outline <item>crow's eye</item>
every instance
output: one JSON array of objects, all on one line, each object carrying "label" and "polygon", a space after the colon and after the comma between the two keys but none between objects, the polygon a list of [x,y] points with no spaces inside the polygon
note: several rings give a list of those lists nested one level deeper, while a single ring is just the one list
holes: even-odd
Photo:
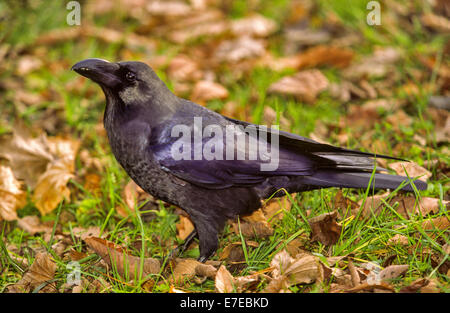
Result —
[{"label": "crow's eye", "polygon": [[135,80],[136,79],[136,75],[134,73],[130,72],[129,71],[126,75],[126,79],[131,82]]}]

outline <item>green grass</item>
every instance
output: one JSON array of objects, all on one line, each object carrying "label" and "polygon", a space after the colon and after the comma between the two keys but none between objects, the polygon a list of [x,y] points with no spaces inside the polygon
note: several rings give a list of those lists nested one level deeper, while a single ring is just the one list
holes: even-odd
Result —
[{"label": "green grass", "polygon": [[[174,208],[161,203],[158,210],[145,211],[123,218],[113,208],[124,202],[122,191],[129,178],[112,156],[106,139],[95,134],[94,128],[103,113],[104,97],[99,88],[86,80],[79,92],[71,92],[66,86],[76,83],[79,77],[69,70],[71,64],[91,56],[112,60],[120,59],[121,44],[109,45],[91,39],[66,42],[43,48],[46,54],[45,66],[23,78],[7,67],[0,75],[0,79],[23,80],[28,92],[40,94],[50,89],[60,94],[56,101],[46,101],[19,113],[11,100],[15,90],[1,91],[0,116],[0,134],[11,131],[14,127],[13,120],[21,119],[31,126],[41,119],[47,109],[63,109],[63,121],[72,135],[83,140],[83,147],[90,150],[93,155],[107,161],[101,183],[101,193],[93,195],[76,181],[71,182],[72,199],[62,203],[60,209],[45,216],[41,220],[57,220],[65,233],[77,226],[83,227],[98,226],[109,235],[108,240],[127,247],[138,257],[151,256],[166,262],[170,247],[177,243],[175,225],[178,220]],[[386,204],[381,213],[365,221],[345,215],[342,220],[344,227],[339,242],[330,248],[318,243],[307,242],[304,248],[319,256],[338,256],[352,254],[355,262],[374,262],[381,265],[388,256],[395,256],[394,263],[411,265],[404,280],[409,282],[420,277],[435,277],[448,286],[449,278],[435,270],[427,250],[443,253],[437,238],[449,242],[449,234],[436,231],[425,231],[421,226],[422,221],[431,217],[416,216],[407,220],[397,214],[395,208]],[[314,106],[294,99],[265,94],[269,85],[291,71],[278,73],[262,68],[254,68],[249,74],[237,81],[227,69],[219,74],[230,92],[229,100],[234,100],[240,106],[250,106],[250,115],[254,123],[262,122],[263,106],[270,106],[291,121],[291,131],[307,137],[315,128],[317,119],[327,124],[334,122],[346,112],[346,107],[326,93],[321,94]],[[365,1],[322,1],[318,2],[318,17],[324,18],[329,13],[335,14],[350,28],[362,33],[364,40],[360,45],[352,47],[358,57],[369,54],[375,46],[393,46],[401,48],[407,54],[403,64],[396,64],[403,84],[410,77],[410,69],[424,69],[416,57],[417,54],[442,53],[447,38],[441,36],[430,37],[416,22],[414,35],[403,30],[368,26],[365,22]],[[245,260],[247,265],[238,275],[245,275],[268,267],[273,256],[292,240],[310,232],[305,213],[309,209],[311,214],[308,218],[333,210],[332,203],[338,189],[330,189],[297,194],[292,209],[279,221],[270,221],[276,232],[269,238],[256,240],[260,245],[256,248],[245,246]],[[34,6],[26,10],[11,3],[0,3],[0,11],[7,19],[0,19],[0,29],[11,29],[7,33],[1,32],[0,43],[18,47],[28,47],[40,35],[51,29],[65,27],[65,8],[57,1],[36,2]],[[21,278],[25,269],[12,260],[7,249],[8,243],[20,247],[22,255],[31,265],[35,256],[33,249],[46,248],[51,254],[58,267],[55,278],[58,288],[66,281],[68,260],[60,258],[39,235],[32,236],[17,227],[16,222],[2,222],[0,292]],[[424,117],[431,91],[424,90],[410,102],[409,112],[414,121],[410,128],[403,129],[401,134],[391,134],[392,125],[381,123],[376,125],[374,137],[387,143],[392,152],[392,142],[414,142],[414,133],[426,131],[426,137],[433,137],[434,125]],[[98,264],[101,259],[93,254],[80,262],[82,277],[103,278],[112,286],[104,292],[148,292],[143,279],[133,284],[125,283],[114,269],[108,273]],[[275,18],[282,26],[288,14],[288,1],[263,1],[255,8],[249,8],[248,1],[234,1],[229,12],[230,18],[238,18],[246,15],[250,9],[255,9],[266,16]],[[439,159],[448,165],[449,157],[444,149],[435,144],[427,149],[411,149],[407,155],[399,155],[421,164],[427,160]],[[420,194],[425,196],[443,199],[448,196],[449,182],[448,177],[430,181],[428,190]],[[227,226],[222,235],[216,259],[227,243],[244,240]],[[134,23],[125,24],[123,16],[112,15],[95,20],[98,25],[125,25],[132,30]],[[174,56],[181,48],[161,39],[154,54]],[[168,292],[171,284],[162,273],[151,278],[160,282],[149,290],[155,292]],[[407,247],[387,245],[387,240],[396,234],[407,236],[410,247],[415,247],[413,253]],[[206,280],[203,284],[184,286],[185,290],[202,292],[214,290],[214,281]],[[358,201],[372,194],[364,190],[343,190],[348,197]],[[40,214],[30,201],[18,212],[20,216]],[[340,81],[335,69],[323,68],[323,73],[332,81]],[[212,100],[207,107],[219,111],[225,102]],[[62,212],[66,212],[73,217],[73,221],[62,223],[58,216]],[[67,70],[51,71],[49,64],[67,64]],[[80,252],[86,247],[79,239],[69,248]],[[183,257],[198,257],[198,247],[185,252]],[[144,223],[141,216],[147,213],[154,213],[157,217]],[[357,140],[350,140],[347,147],[362,149]],[[163,68],[157,73],[173,88],[172,82],[168,81]],[[411,100],[409,96],[397,91],[394,98]],[[442,205],[437,216],[449,216],[446,208]],[[141,242],[141,249],[131,249],[130,243]],[[303,286],[293,286],[291,291],[300,292],[305,290]],[[261,291],[265,286],[264,281],[256,288]],[[435,75],[429,79],[432,84],[436,79]],[[354,136],[349,129],[349,138]],[[77,159],[78,171],[81,164]]]}]

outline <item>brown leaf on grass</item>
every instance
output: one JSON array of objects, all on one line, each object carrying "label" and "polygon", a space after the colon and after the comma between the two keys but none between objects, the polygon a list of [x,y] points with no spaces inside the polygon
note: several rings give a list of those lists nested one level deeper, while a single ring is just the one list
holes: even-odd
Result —
[{"label": "brown leaf on grass", "polygon": [[[292,204],[291,200],[289,197],[285,196],[286,197],[278,198],[273,198],[266,202],[262,208],[263,213],[267,220],[271,220],[275,218],[279,220],[283,219],[284,215],[283,211],[284,212],[288,212],[291,210]],[[294,199],[295,199],[295,193],[290,196]]]},{"label": "brown leaf on grass", "polygon": [[180,1],[172,1],[152,1],[147,4],[146,9],[149,13],[155,16],[167,16],[178,17],[187,15],[191,13],[192,9],[187,3]]},{"label": "brown leaf on grass", "polygon": [[239,36],[247,35],[248,36],[262,37],[266,37],[270,35],[277,30],[277,25],[275,21],[271,19],[265,17],[259,14],[255,14],[239,19],[233,20],[231,23],[231,30],[234,35]]},{"label": "brown leaf on grass", "polygon": [[182,44],[200,37],[206,37],[217,36],[223,34],[229,30],[229,22],[225,20],[221,11],[217,10],[206,10],[192,14],[185,18],[179,20],[174,23],[171,23],[169,29],[163,28],[160,30],[161,34],[166,36],[170,40],[178,44]]},{"label": "brown leaf on grass", "polygon": [[393,65],[401,56],[399,51],[391,47],[375,50],[373,54],[364,58],[358,62],[345,69],[342,73],[344,77],[351,79],[358,79],[362,77],[383,77],[389,72],[393,70]]},{"label": "brown leaf on grass", "polygon": [[180,219],[178,223],[176,225],[177,233],[177,237],[182,240],[185,240],[187,237],[195,228],[193,224],[189,218],[181,215],[179,217]]},{"label": "brown leaf on grass", "polygon": [[204,102],[215,99],[224,99],[229,96],[229,92],[225,87],[218,83],[210,81],[201,80],[196,83],[192,92],[191,99],[198,102]]},{"label": "brown leaf on grass", "polygon": [[270,264],[272,271],[272,275],[273,279],[263,292],[279,292],[286,291],[290,286],[298,284],[308,284],[312,283],[318,279],[320,279],[321,270],[318,259],[316,257],[306,253],[298,255],[294,260],[285,249],[283,250],[276,255],[275,255]]},{"label": "brown leaf on grass", "polygon": [[197,81],[201,79],[204,75],[199,66],[199,64],[192,59],[185,55],[178,55],[171,60],[168,67],[167,72],[169,77],[174,80],[179,81]]},{"label": "brown leaf on grass", "polygon": [[195,274],[198,276],[205,277],[213,279],[215,278],[217,273],[217,269],[212,265],[208,264],[198,264],[195,268]]},{"label": "brown leaf on grass", "polygon": [[[141,258],[127,254],[127,251],[111,242],[95,237],[90,237],[85,239],[86,244],[91,248],[108,264],[110,268],[115,268],[120,276],[128,280],[135,280],[139,278],[139,275],[141,263]],[[159,273],[160,267],[159,261],[153,258],[143,258],[143,266],[141,276],[144,279],[147,275]]]},{"label": "brown leaf on grass", "polygon": [[0,220],[4,220],[11,221],[17,219],[17,215],[16,210],[22,207],[26,204],[26,193],[22,188],[22,184],[16,179],[11,168],[1,165],[0,166]]},{"label": "brown leaf on grass", "polygon": [[327,89],[329,84],[327,79],[320,71],[316,69],[312,69],[298,72],[298,73],[291,76],[287,76],[276,82],[271,85],[268,90],[269,92],[276,93],[284,95],[291,95],[297,97],[302,100],[309,102],[314,102],[318,94],[323,91]]},{"label": "brown leaf on grass", "polygon": [[396,234],[388,240],[388,245],[400,245],[407,246],[409,243],[408,239],[406,236],[398,234]]},{"label": "brown leaf on grass", "polygon": [[[413,196],[404,196],[400,195],[400,196],[393,197],[389,203],[393,206],[396,202],[400,203],[396,209],[403,217],[408,218],[413,214],[421,214],[422,216],[426,216],[429,214],[437,214],[440,210],[440,199],[427,197],[421,197],[419,201]],[[443,206],[447,205],[450,201],[443,200]]]},{"label": "brown leaf on grass", "polygon": [[[363,198],[358,202],[361,212],[361,217],[366,218],[368,218],[372,216],[372,214],[376,215],[381,211],[383,202],[389,195],[389,193],[383,193],[385,194],[370,196],[365,199],[365,202]],[[362,206],[363,204],[364,202],[364,206]]]},{"label": "brown leaf on grass", "polygon": [[399,292],[402,293],[416,293],[422,288],[429,284],[429,280],[425,278],[419,278],[411,283],[410,285],[402,287]]},{"label": "brown leaf on grass", "polygon": [[101,230],[100,227],[96,226],[91,226],[86,229],[87,228],[78,227],[74,227],[72,230],[73,235],[77,238],[79,238],[84,241],[85,240],[90,237],[100,237]]},{"label": "brown leaf on grass", "polygon": [[334,66],[338,68],[343,68],[348,66],[351,62],[354,54],[353,51],[343,48],[332,46],[324,45],[320,45],[311,48],[302,53],[298,54],[298,69],[308,68],[312,68],[324,65]]},{"label": "brown leaf on grass", "polygon": [[312,230],[311,237],[312,241],[316,240],[327,246],[335,244],[338,240],[341,234],[342,226],[336,223],[337,213],[336,211],[332,211],[334,212],[322,214],[309,220],[309,223]]},{"label": "brown leaf on grass", "polygon": [[[33,263],[27,273],[23,276],[21,280],[12,286],[8,287],[8,292],[18,293],[21,292],[26,292],[24,293],[32,292],[36,288],[42,286],[40,285],[48,282],[54,278],[55,272],[57,267],[56,263],[51,260],[51,255],[47,253],[42,252],[42,253],[37,254],[35,259]],[[42,293],[57,292],[56,287],[54,281],[53,283],[49,283],[38,292]]]},{"label": "brown leaf on grass", "polygon": [[254,39],[250,37],[244,36],[239,38],[231,40],[227,40],[220,43],[215,52],[215,58],[222,62],[236,62],[247,59],[254,58],[261,56],[265,53],[265,44],[263,40]]},{"label": "brown leaf on grass", "polygon": [[382,281],[388,281],[398,277],[406,273],[409,268],[409,265],[390,265],[381,271],[378,275],[379,279]]},{"label": "brown leaf on grass", "polygon": [[196,267],[199,265],[203,265],[203,263],[196,261],[198,260],[192,259],[182,259],[178,258],[177,257],[175,266],[173,270],[172,275],[171,277],[176,284],[181,284],[188,280],[189,280],[195,277],[196,273]]},{"label": "brown leaf on grass", "polygon": [[106,43],[111,44],[123,43],[130,48],[144,48],[148,50],[154,50],[155,46],[155,42],[146,37],[127,32],[122,32],[109,28],[94,26],[85,23],[78,27],[58,29],[52,30],[42,35],[35,41],[35,45],[39,45],[48,46],[56,44],[60,42],[66,42],[84,38],[95,38]]},{"label": "brown leaf on grass", "polygon": [[29,215],[31,216],[26,216],[18,220],[18,226],[22,229],[24,230],[31,235],[33,235],[37,233],[50,232],[52,231],[53,227],[54,226],[49,223],[42,223],[39,218],[40,217],[32,215],[34,216]]},{"label": "brown leaf on grass", "polygon": [[123,191],[123,198],[126,204],[126,208],[120,205],[116,208],[119,215],[126,217],[130,215],[130,212],[134,212],[135,208],[139,208],[145,203],[147,203],[143,206],[147,207],[148,206],[153,208],[157,208],[157,201],[154,197],[147,193],[132,180],[130,180],[125,187]]},{"label": "brown leaf on grass", "polygon": [[336,195],[332,204],[334,205],[334,209],[338,210],[339,214],[340,212],[340,217],[348,216],[352,214],[356,215],[358,210],[360,206],[358,203],[344,196],[342,190],[339,190]]},{"label": "brown leaf on grass", "polygon": [[277,121],[277,112],[272,108],[268,106],[264,106],[263,115],[263,119],[265,124],[269,127],[272,125],[280,125],[282,129],[286,130],[290,128],[291,124],[289,120],[282,115],[284,114],[280,114],[278,124]]},{"label": "brown leaf on grass", "polygon": [[425,220],[422,224],[422,228],[425,230],[429,230],[438,229],[442,231],[447,231],[450,227],[450,223],[449,219],[445,216],[441,216],[431,219]]},{"label": "brown leaf on grass", "polygon": [[432,175],[432,173],[427,170],[419,165],[413,162],[396,162],[388,164],[389,168],[393,169],[398,175],[404,176],[408,176],[412,178],[416,177],[420,177],[418,179],[426,182]]},{"label": "brown leaf on grass", "polygon": [[238,222],[233,222],[232,224],[234,232],[239,235],[240,231],[245,238],[264,238],[269,236],[273,234],[273,229],[267,221],[267,219],[262,209],[258,209],[249,215],[242,216],[242,221]]},{"label": "brown leaf on grass", "polygon": [[217,272],[215,279],[215,288],[217,292],[222,293],[230,293],[234,291],[234,284],[233,277],[223,264],[222,264]]},{"label": "brown leaf on grass", "polygon": [[42,215],[47,214],[54,210],[63,199],[70,199],[70,191],[67,186],[68,180],[74,177],[74,159],[70,157],[57,160],[48,166],[46,172],[40,176],[33,194],[32,200]]},{"label": "brown leaf on grass", "polygon": [[395,292],[395,289],[389,284],[385,282],[375,283],[369,283],[365,282],[353,288],[345,290],[345,292],[350,293],[358,292],[363,291],[374,291],[379,290],[387,292]]},{"label": "brown leaf on grass", "polygon": [[444,33],[450,33],[450,21],[447,17],[443,16],[436,15],[432,13],[428,13],[423,15],[422,15],[420,19],[424,26],[431,28],[436,31]]},{"label": "brown leaf on grass", "polygon": [[44,215],[52,211],[62,199],[70,197],[70,191],[66,186],[69,179],[74,177],[74,165],[75,155],[80,144],[79,141],[57,137],[46,137],[44,134],[37,138],[33,138],[23,127],[17,127],[12,137],[4,138],[0,146],[0,156],[7,159],[16,177],[20,179],[24,179],[28,186],[35,189],[32,198],[40,212]]}]

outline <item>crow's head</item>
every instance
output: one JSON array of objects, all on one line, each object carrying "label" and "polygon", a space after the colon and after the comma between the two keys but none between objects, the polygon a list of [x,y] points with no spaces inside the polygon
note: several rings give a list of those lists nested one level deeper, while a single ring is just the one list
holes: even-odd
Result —
[{"label": "crow's head", "polygon": [[101,86],[107,96],[118,97],[125,105],[130,104],[137,105],[145,103],[152,98],[162,93],[166,93],[167,89],[165,85],[148,65],[144,63],[131,61],[115,63],[100,59],[91,58],[79,62],[73,65],[72,69],[81,75],[87,77]]}]

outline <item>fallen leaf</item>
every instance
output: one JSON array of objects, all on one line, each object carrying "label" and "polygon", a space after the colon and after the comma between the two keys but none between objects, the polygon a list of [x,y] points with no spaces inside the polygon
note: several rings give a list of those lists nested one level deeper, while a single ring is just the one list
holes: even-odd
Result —
[{"label": "fallen leaf", "polygon": [[84,241],[85,240],[90,237],[100,237],[101,230],[100,227],[96,226],[90,226],[89,228],[75,227],[72,230],[73,235],[77,238],[79,238]]},{"label": "fallen leaf", "polygon": [[215,280],[215,288],[217,292],[222,293],[230,293],[234,291],[234,286],[233,277],[223,264],[222,264],[217,272]]},{"label": "fallen leaf", "polygon": [[306,253],[298,256],[294,259],[289,254],[286,250],[283,250],[276,255],[275,255],[270,264],[272,271],[272,275],[273,279],[263,292],[278,292],[287,290],[290,286],[298,284],[310,284],[319,278],[320,274],[319,263],[316,257]]},{"label": "fallen leaf", "polygon": [[354,53],[350,50],[343,48],[332,46],[324,45],[320,45],[311,48],[302,53],[298,54],[298,69],[308,68],[312,68],[324,65],[334,66],[338,68],[343,68],[348,66],[351,62],[353,58]]},{"label": "fallen leaf", "polygon": [[426,182],[432,175],[433,174],[424,168],[413,162],[395,162],[389,164],[389,167],[395,171],[398,175],[407,176],[412,177],[410,178],[419,177],[418,179]]},{"label": "fallen leaf", "polygon": [[198,264],[195,268],[195,274],[198,276],[204,276],[213,279],[215,278],[217,273],[217,269],[213,266],[209,264]]},{"label": "fallen leaf", "polygon": [[265,17],[259,14],[254,14],[244,18],[233,20],[231,23],[231,31],[237,36],[244,36],[242,35],[261,37],[266,37],[274,33],[277,29],[277,25],[275,21],[271,19]]},{"label": "fallen leaf", "polygon": [[74,158],[64,158],[57,160],[48,166],[46,172],[40,176],[33,194],[32,200],[42,215],[47,214],[54,210],[63,199],[70,199],[70,191],[67,186],[68,180],[74,177]]},{"label": "fallen leaf", "polygon": [[4,219],[8,221],[17,220],[17,215],[16,210],[22,207],[26,204],[26,193],[22,188],[22,184],[16,179],[11,168],[1,165],[0,166],[0,220]]},{"label": "fallen leaf", "polygon": [[193,224],[189,218],[181,215],[179,217],[180,219],[178,223],[176,225],[177,233],[177,237],[182,240],[185,240],[187,237],[195,228]]},{"label": "fallen leaf", "polygon": [[398,61],[401,56],[400,52],[396,49],[391,47],[384,48],[375,50],[373,54],[364,58],[357,63],[354,64],[345,69],[342,73],[344,77],[351,79],[358,79],[362,77],[377,77],[377,78],[386,76],[388,72],[392,71],[394,63]]},{"label": "fallen leaf", "polygon": [[200,80],[195,85],[191,97],[192,101],[204,102],[215,99],[224,99],[229,96],[229,92],[225,87],[218,83],[210,81]]},{"label": "fallen leaf", "polygon": [[388,281],[396,278],[406,273],[409,268],[409,265],[390,265],[381,271],[378,275],[379,279],[382,281]]},{"label": "fallen leaf", "polygon": [[327,246],[335,244],[339,239],[342,230],[342,226],[336,223],[337,213],[336,211],[332,211],[334,212],[322,214],[318,216],[313,218],[308,221],[312,230],[311,236],[311,240],[314,241],[316,240]]},{"label": "fallen leaf", "polygon": [[47,232],[51,232],[53,228],[53,226],[48,223],[45,223],[45,224],[41,222],[38,216],[26,216],[18,220],[18,226],[24,230],[31,235],[35,235],[37,233]]},{"label": "fallen leaf", "polygon": [[50,283],[49,280],[50,281],[54,278],[56,269],[57,267],[56,263],[51,260],[51,255],[47,253],[43,252],[37,254],[33,263],[30,268],[20,281],[13,285],[8,287],[8,291],[15,293],[22,292],[26,293],[34,291],[38,287],[47,282],[49,282],[38,292],[43,293],[56,292],[57,290],[54,282]]},{"label": "fallen leaf", "polygon": [[255,58],[261,56],[265,53],[265,46],[264,41],[245,36],[236,39],[223,41],[217,48],[215,52],[215,58],[222,62],[236,62],[247,59],[251,58]]},{"label": "fallen leaf", "polygon": [[400,245],[407,246],[409,243],[408,239],[406,236],[398,234],[396,234],[388,240],[388,245]]},{"label": "fallen leaf", "polygon": [[445,33],[449,33],[450,31],[450,21],[447,17],[443,16],[436,15],[432,13],[426,13],[428,14],[423,14],[420,18],[420,19],[424,26],[431,28],[439,32]]},{"label": "fallen leaf", "polygon": [[422,224],[422,228],[425,230],[429,230],[438,229],[444,231],[448,230],[450,227],[450,223],[449,219],[445,216],[441,216],[431,219],[425,220]]},{"label": "fallen leaf", "polygon": [[399,292],[402,293],[416,293],[422,288],[429,284],[429,280],[425,278],[419,278],[411,283],[410,285],[402,287]]},{"label": "fallen leaf", "polygon": [[176,259],[176,263],[172,273],[172,277],[173,281],[177,284],[180,284],[195,277],[196,273],[196,268],[197,266],[203,264],[194,259],[178,259],[180,258]]},{"label": "fallen leaf", "polygon": [[203,78],[203,73],[200,69],[199,64],[189,57],[185,55],[179,55],[174,57],[169,64],[167,71],[168,75],[172,80],[181,81],[197,81]]},{"label": "fallen leaf", "polygon": [[143,258],[142,276],[139,276],[141,261],[142,258],[130,255],[122,248],[113,243],[97,237],[89,237],[84,240],[88,246],[94,250],[109,266],[111,268],[115,268],[120,276],[128,280],[135,280],[140,277],[144,278],[151,274],[157,274],[160,270],[160,265],[159,261],[153,258]]},{"label": "fallen leaf", "polygon": [[327,79],[320,71],[316,69],[312,69],[299,72],[295,75],[283,77],[282,79],[274,83],[269,87],[268,91],[274,93],[285,95],[290,95],[295,96],[299,98],[308,102],[313,102],[316,98],[319,93],[327,89],[329,84]]}]

